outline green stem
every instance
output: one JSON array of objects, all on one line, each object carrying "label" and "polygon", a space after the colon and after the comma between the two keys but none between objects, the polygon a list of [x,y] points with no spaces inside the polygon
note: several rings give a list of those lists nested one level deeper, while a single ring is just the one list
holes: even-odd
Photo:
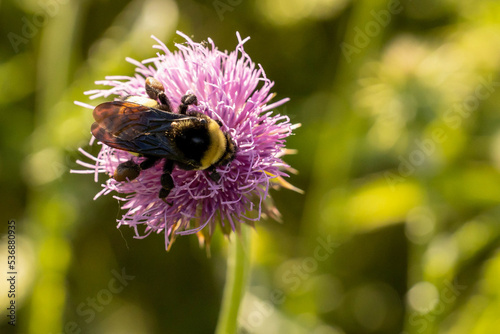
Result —
[{"label": "green stem", "polygon": [[237,332],[238,324],[238,314],[241,302],[245,293],[248,275],[250,270],[250,241],[251,231],[249,226],[242,225],[240,238],[237,238],[231,242],[229,247],[227,263],[226,282],[223,294],[222,303],[216,330],[215,334],[233,334]]}]

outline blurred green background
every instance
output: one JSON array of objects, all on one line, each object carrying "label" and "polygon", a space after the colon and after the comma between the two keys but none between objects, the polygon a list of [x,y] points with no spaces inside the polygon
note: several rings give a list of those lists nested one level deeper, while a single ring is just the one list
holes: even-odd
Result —
[{"label": "blurred green background", "polygon": [[[226,239],[216,236],[209,259],[195,236],[179,237],[171,251],[165,253],[163,235],[153,235],[143,240],[133,239],[133,230],[114,228],[121,211],[112,196],[91,200],[101,188],[90,175],[69,174],[69,169],[80,169],[74,160],[85,159],[76,149],[80,146],[95,154],[98,147],[89,147],[91,112],[73,104],[75,100],[94,104],[82,92],[96,88],[93,82],[107,75],[131,75],[135,69],[124,58],[144,59],[154,56],[152,33],[174,50],[174,42],[183,42],[174,32],[179,29],[199,42],[211,37],[221,50],[233,50],[237,43],[235,31],[252,38],[244,47],[254,61],[261,64],[275,84],[277,98],[291,97],[291,101],[276,110],[303,125],[288,141],[288,147],[300,151],[286,160],[301,172],[289,180],[307,193],[302,195],[286,190],[272,192],[284,221],[261,220],[252,236],[252,273],[240,316],[241,333],[335,334],[346,333],[496,333],[500,327],[500,116],[500,2],[494,0],[394,1],[342,0],[232,0],[198,1],[21,0],[0,2],[0,93],[1,267],[2,277],[6,274],[7,219],[16,219],[18,235],[17,333],[214,333],[225,278]],[[6,281],[2,278],[0,299],[2,307],[1,333],[10,331],[4,313],[8,301]]]}]

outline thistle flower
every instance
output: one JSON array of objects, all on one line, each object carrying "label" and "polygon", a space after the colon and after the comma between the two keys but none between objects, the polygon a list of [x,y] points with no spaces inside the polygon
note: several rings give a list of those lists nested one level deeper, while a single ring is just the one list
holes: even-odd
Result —
[{"label": "thistle flower", "polygon": [[[222,123],[222,131],[230,134],[237,147],[235,158],[228,165],[216,167],[221,179],[217,182],[211,179],[206,171],[200,170],[185,171],[176,167],[171,174],[175,185],[165,201],[158,197],[163,162],[143,171],[135,180],[121,182],[109,177],[94,199],[114,191],[124,196],[114,196],[123,203],[120,207],[126,211],[118,222],[118,226],[127,225],[134,228],[137,238],[143,238],[154,232],[164,232],[167,250],[177,235],[197,233],[201,243],[208,245],[218,223],[225,235],[239,231],[242,223],[251,225],[266,214],[279,220],[279,213],[274,206],[269,195],[269,188],[282,186],[301,192],[283,179],[291,169],[282,159],[283,155],[292,151],[285,149],[285,140],[298,125],[292,125],[288,117],[273,113],[273,109],[287,102],[288,98],[269,104],[274,95],[270,91],[274,83],[267,78],[261,66],[255,64],[244,50],[243,45],[249,38],[242,40],[239,34],[236,50],[229,53],[219,51],[211,39],[203,43],[196,43],[182,33],[178,32],[187,42],[176,46],[178,51],[172,52],[160,41],[153,36],[157,43],[154,48],[160,50],[156,57],[140,62],[127,58],[129,62],[137,67],[135,76],[112,76],[95,83],[112,87],[107,89],[92,90],[85,93],[92,99],[113,96],[120,98],[130,95],[146,96],[145,79],[153,76],[164,86],[166,95],[175,109],[181,102],[181,97],[187,93],[194,94],[199,102],[189,108]],[[81,149],[79,150],[94,163],[76,161],[87,170],[73,172],[95,174],[95,181],[98,182],[98,174],[103,173],[112,176],[118,165],[131,159],[138,163],[144,159],[100,143],[102,147],[96,158]],[[77,101],[76,104],[92,109],[95,107]]]}]

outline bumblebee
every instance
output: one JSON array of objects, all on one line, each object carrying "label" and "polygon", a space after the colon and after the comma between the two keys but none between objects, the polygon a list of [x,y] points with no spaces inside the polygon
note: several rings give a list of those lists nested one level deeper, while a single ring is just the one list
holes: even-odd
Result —
[{"label": "bumblebee", "polygon": [[218,183],[220,176],[216,170],[216,166],[227,165],[235,158],[236,146],[230,135],[221,130],[222,123],[201,113],[187,110],[189,106],[198,104],[196,96],[192,94],[183,95],[177,113],[173,112],[171,104],[164,91],[163,85],[156,79],[148,77],[145,83],[145,89],[149,98],[137,96],[127,96],[122,100],[102,103],[94,109],[93,114],[95,121],[92,125],[91,131],[95,138],[108,146],[143,156],[145,160],[138,164],[131,159],[120,164],[115,171],[113,177],[117,182],[129,181],[138,177],[141,171],[152,167],[161,160],[164,160],[159,197],[164,200],[175,186],[171,174],[174,166],[184,170],[207,170],[211,179]]}]

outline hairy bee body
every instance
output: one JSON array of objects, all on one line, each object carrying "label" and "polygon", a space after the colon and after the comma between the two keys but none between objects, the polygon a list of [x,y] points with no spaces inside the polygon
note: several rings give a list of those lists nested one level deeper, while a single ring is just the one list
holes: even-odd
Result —
[{"label": "hairy bee body", "polygon": [[160,82],[152,78],[146,78],[146,91],[150,98],[138,96],[129,96],[120,101],[106,102],[99,105],[94,109],[93,114],[95,121],[91,128],[92,134],[101,142],[111,147],[130,152],[146,157],[144,161],[138,164],[130,160],[119,165],[113,176],[117,181],[133,180],[139,175],[141,171],[151,167],[160,160],[165,160],[161,182],[162,188],[159,194],[159,198],[165,198],[174,186],[171,174],[174,166],[186,170],[208,170],[212,179],[217,182],[220,178],[215,169],[217,166],[229,164],[234,158],[236,150],[235,144],[230,135],[222,131],[220,123],[199,112],[186,112],[189,105],[197,104],[196,96],[190,94],[183,96],[177,113],[173,112],[169,101]]}]

